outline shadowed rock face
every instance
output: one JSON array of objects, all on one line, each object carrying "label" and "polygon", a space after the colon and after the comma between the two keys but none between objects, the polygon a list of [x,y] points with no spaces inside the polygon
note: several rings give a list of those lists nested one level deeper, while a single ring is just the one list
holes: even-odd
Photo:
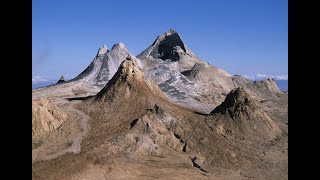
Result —
[{"label": "shadowed rock face", "polygon": [[184,44],[179,35],[176,31],[170,29],[170,30],[163,34],[157,37],[157,39],[145,50],[136,57],[141,60],[145,66],[143,70],[149,70],[155,68],[157,65],[168,62],[177,62],[178,65],[176,70],[180,72],[190,69],[195,63],[200,61],[200,59],[194,55],[188,47]]},{"label": "shadowed rock face", "polygon": [[156,47],[152,50],[151,54],[154,58],[158,58],[163,60],[178,61],[182,59],[183,55],[187,54],[186,53],[186,49],[184,44],[180,38],[180,36],[174,31],[169,31],[168,35],[164,38],[160,39],[160,38],[156,40],[153,44],[156,45],[154,44],[158,43],[158,46],[154,46]]}]

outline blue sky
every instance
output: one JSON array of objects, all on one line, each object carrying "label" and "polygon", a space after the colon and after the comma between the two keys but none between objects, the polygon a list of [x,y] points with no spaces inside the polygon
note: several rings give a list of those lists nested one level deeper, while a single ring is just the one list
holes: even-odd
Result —
[{"label": "blue sky", "polygon": [[286,76],[288,72],[288,0],[282,0],[189,0],[163,0],[159,1],[135,0],[110,1],[106,0],[32,0],[32,70],[33,82],[58,79],[62,74],[67,79],[73,78],[84,70],[94,58],[99,47],[106,44],[110,49],[114,43],[123,42],[132,54],[137,55],[149,46],[155,39],[159,35],[171,28],[178,32],[187,46],[199,57],[209,63],[225,70],[232,74],[248,75],[254,78],[257,74],[275,76],[279,75]]}]

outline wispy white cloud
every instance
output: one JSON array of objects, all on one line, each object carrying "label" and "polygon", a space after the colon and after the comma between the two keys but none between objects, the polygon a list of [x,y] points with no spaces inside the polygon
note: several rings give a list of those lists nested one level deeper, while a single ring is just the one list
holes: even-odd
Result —
[{"label": "wispy white cloud", "polygon": [[258,78],[271,78],[271,76],[265,74],[261,74],[259,73],[255,76]]},{"label": "wispy white cloud", "polygon": [[260,79],[273,78],[277,80],[288,80],[288,75],[273,75],[261,74],[259,73],[255,75],[241,75],[244,77],[248,79],[255,80]]},{"label": "wispy white cloud", "polygon": [[274,77],[278,80],[288,80],[288,75],[280,75],[278,76]]},{"label": "wispy white cloud", "polygon": [[40,76],[32,76],[32,83],[46,82],[50,80],[44,78]]}]

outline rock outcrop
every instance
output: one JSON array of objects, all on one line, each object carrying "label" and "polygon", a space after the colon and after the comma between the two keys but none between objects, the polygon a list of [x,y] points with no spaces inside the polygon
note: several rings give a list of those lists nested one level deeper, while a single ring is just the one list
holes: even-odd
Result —
[{"label": "rock outcrop", "polygon": [[213,123],[217,131],[227,137],[235,137],[241,139],[247,138],[262,141],[267,141],[273,139],[281,134],[281,130],[279,128],[264,111],[260,108],[252,97],[247,93],[245,89],[240,87],[231,91],[227,96],[224,102],[213,110],[211,114],[214,118],[209,122]]},{"label": "rock outcrop", "polygon": [[63,75],[62,75],[56,84],[57,84],[65,82],[65,79],[64,79]]},{"label": "rock outcrop", "polygon": [[266,89],[272,92],[279,93],[281,93],[281,91],[276,83],[274,79],[272,79],[268,78],[268,79],[257,81],[254,82],[254,85],[258,87],[260,89]]},{"label": "rock outcrop", "polygon": [[38,137],[43,135],[53,130],[58,128],[63,122],[67,120],[68,116],[65,112],[60,109],[54,104],[44,98],[38,98],[40,99],[33,100],[32,103],[32,137]]}]

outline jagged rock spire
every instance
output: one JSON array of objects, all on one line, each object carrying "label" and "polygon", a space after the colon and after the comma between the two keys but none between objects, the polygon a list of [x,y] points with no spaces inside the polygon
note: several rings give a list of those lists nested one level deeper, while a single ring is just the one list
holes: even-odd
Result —
[{"label": "jagged rock spire", "polygon": [[107,46],[105,45],[103,45],[103,46],[99,48],[97,55],[97,56],[105,54],[108,52]]},{"label": "jagged rock spire", "polygon": [[60,83],[65,82],[64,76],[62,75],[56,84]]}]

